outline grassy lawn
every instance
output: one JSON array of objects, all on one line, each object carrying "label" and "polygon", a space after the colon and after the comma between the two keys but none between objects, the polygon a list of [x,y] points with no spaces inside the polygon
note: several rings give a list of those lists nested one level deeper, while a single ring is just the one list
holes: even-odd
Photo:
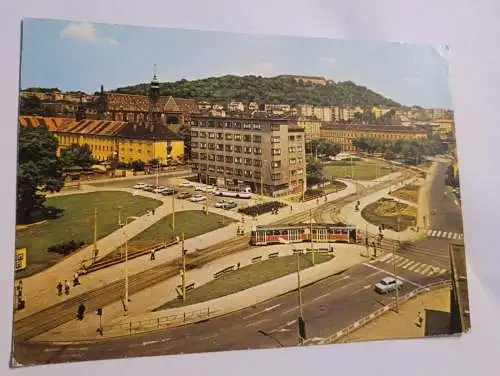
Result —
[{"label": "grassy lawn", "polygon": [[175,214],[175,234],[172,230],[172,215],[168,215],[129,241],[129,245],[136,249],[147,246],[158,241],[172,240],[176,235],[180,237],[183,232],[185,239],[198,236],[202,234],[210,232],[225,226],[236,221],[234,219],[222,216],[218,214],[210,213],[207,216],[202,210],[191,210],[189,211],[182,211]]},{"label": "grassy lawn", "polygon": [[[361,160],[352,162],[352,168],[353,178],[356,180],[372,180],[396,171],[394,168],[383,163],[372,161],[367,161]],[[326,177],[330,179],[343,178],[351,178],[351,164],[350,160],[346,160],[342,161],[332,161],[324,165],[324,173]]]},{"label": "grassy lawn", "polygon": [[[297,265],[296,256],[292,255],[281,257],[276,259],[266,260],[259,263],[246,266],[225,275],[216,280],[213,280],[193,290],[187,294],[185,305],[195,304],[235,293],[264,283],[287,275],[297,271]],[[156,308],[155,311],[182,306],[183,304],[182,299],[174,299]],[[301,269],[305,269],[312,266],[311,255],[303,255],[301,258]],[[316,264],[331,260],[333,256],[322,254],[315,255]]]},{"label": "grassy lawn", "polygon": [[160,201],[138,196],[134,196],[125,192],[94,192],[90,193],[51,197],[46,200],[46,206],[52,206],[63,210],[62,215],[56,219],[52,219],[16,230],[16,248],[27,248],[27,268],[16,273],[16,277],[24,277],[43,270],[59,261],[63,256],[56,253],[50,253],[46,250],[51,245],[72,240],[83,241],[87,245],[93,243],[93,217],[94,209],[97,209],[98,218],[97,231],[97,237],[102,238],[118,229],[118,206],[121,206],[122,220],[127,216],[139,216],[152,209],[161,205]]},{"label": "grassy lawn", "polygon": [[402,199],[416,203],[418,203],[419,194],[420,186],[413,185],[409,185],[392,192],[391,195]]},{"label": "grassy lawn", "polygon": [[362,210],[361,214],[365,220],[375,225],[383,225],[387,228],[396,231],[398,230],[397,218],[400,217],[399,231],[403,231],[410,226],[414,226],[416,221],[417,209],[408,205],[395,201],[396,200],[382,198],[382,199],[368,205]]}]

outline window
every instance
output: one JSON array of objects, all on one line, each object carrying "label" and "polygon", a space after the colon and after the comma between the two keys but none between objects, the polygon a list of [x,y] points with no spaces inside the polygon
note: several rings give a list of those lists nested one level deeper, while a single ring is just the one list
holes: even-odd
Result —
[{"label": "window", "polygon": [[261,124],[259,123],[255,123],[257,124],[253,124],[253,129],[260,130],[261,128]]},{"label": "window", "polygon": [[233,146],[231,145],[225,145],[225,151],[230,152],[234,151],[233,150]]},{"label": "window", "polygon": [[228,168],[227,166],[225,170],[226,174],[233,174],[233,168],[229,167]]},{"label": "window", "polygon": [[233,157],[231,156],[226,156],[225,158],[225,162],[228,163],[233,163]]},{"label": "window", "polygon": [[252,177],[253,173],[253,171],[249,170],[244,170],[244,176],[247,177]]},{"label": "window", "polygon": [[200,153],[199,155],[199,159],[204,160],[208,159],[207,158],[207,154],[205,153]]},{"label": "window", "polygon": [[259,167],[262,166],[262,161],[258,159],[254,159],[254,165],[255,167]]},{"label": "window", "polygon": [[215,161],[215,155],[211,154],[210,154],[207,156],[209,161]]},{"label": "window", "polygon": [[199,132],[199,137],[206,138],[207,137],[207,133],[205,132]]},{"label": "window", "polygon": [[208,171],[213,172],[215,172],[215,166],[213,165],[209,165],[208,167]]},{"label": "window", "polygon": [[243,129],[252,129],[252,124],[246,123],[243,124]]},{"label": "window", "polygon": [[273,173],[271,176],[272,180],[280,180],[281,178],[281,172],[277,172],[279,173]]},{"label": "window", "polygon": [[215,144],[211,143],[210,142],[207,146],[209,150],[215,150]]},{"label": "window", "polygon": [[253,142],[258,143],[262,142],[261,141],[261,138],[263,138],[259,135],[253,135]]},{"label": "window", "polygon": [[295,147],[289,147],[289,153],[294,153],[295,151]]},{"label": "window", "polygon": [[296,160],[297,159],[293,158],[289,160],[289,164],[296,164]]},{"label": "window", "polygon": [[233,139],[233,135],[229,133],[228,132],[225,136],[226,141],[227,140],[231,140]]},{"label": "window", "polygon": [[208,134],[208,138],[213,139],[215,138],[215,133],[213,132],[209,132]]},{"label": "window", "polygon": [[277,148],[273,148],[272,150],[271,148],[271,155],[275,156],[276,155],[281,155],[281,149]]},{"label": "window", "polygon": [[217,134],[216,138],[219,139],[223,139],[224,138],[224,134],[222,133],[217,133]]},{"label": "window", "polygon": [[217,173],[224,173],[224,167],[220,166],[217,166],[216,169]]},{"label": "window", "polygon": [[261,148],[255,147],[254,149],[253,147],[254,154],[258,155],[262,154],[262,150]]},{"label": "window", "polygon": [[281,166],[281,161],[273,161],[272,164],[272,168],[280,168]]},{"label": "window", "polygon": [[219,151],[223,151],[224,149],[224,145],[222,144],[217,144],[216,146],[216,150]]},{"label": "window", "polygon": [[242,176],[242,169],[235,169],[235,175],[240,176]]},{"label": "window", "polygon": [[224,156],[222,155],[217,155],[216,157],[216,161],[219,162],[223,162],[224,160]]},{"label": "window", "polygon": [[244,164],[250,166],[252,165],[252,159],[250,158],[245,158],[245,160]]},{"label": "window", "polygon": [[254,178],[256,179],[260,179],[261,177],[261,172],[259,171],[255,171],[254,174]]},{"label": "window", "polygon": [[272,124],[271,126],[271,130],[274,131],[279,131],[280,129],[280,124]]},{"label": "window", "polygon": [[198,137],[198,132],[196,131],[191,131],[191,137]]},{"label": "window", "polygon": [[252,152],[252,147],[246,147],[245,146],[244,151],[246,154],[251,154]]},{"label": "window", "polygon": [[280,136],[272,136],[271,139],[271,143],[279,143],[280,141]]},{"label": "window", "polygon": [[251,140],[251,135],[245,134],[247,135],[243,135],[243,141],[246,142],[250,142]]},{"label": "window", "polygon": [[202,142],[202,143],[199,144],[199,148],[202,149],[206,149],[207,147],[207,143]]},{"label": "window", "polygon": [[289,141],[295,141],[295,136],[289,136]]},{"label": "window", "polygon": [[296,141],[302,141],[302,135],[297,135],[296,137]]},{"label": "window", "polygon": [[303,150],[302,146],[298,146],[296,150],[299,154],[300,153],[304,151]]},{"label": "window", "polygon": [[234,140],[237,141],[241,141],[241,135],[239,134],[234,134]]},{"label": "window", "polygon": [[234,157],[234,163],[237,164],[242,164],[242,162],[243,158],[241,157]]},{"label": "window", "polygon": [[199,147],[198,142],[192,142],[191,144],[191,148],[198,148]]},{"label": "window", "polygon": [[241,153],[243,149],[242,150],[242,146],[235,146],[234,148],[236,153]]}]

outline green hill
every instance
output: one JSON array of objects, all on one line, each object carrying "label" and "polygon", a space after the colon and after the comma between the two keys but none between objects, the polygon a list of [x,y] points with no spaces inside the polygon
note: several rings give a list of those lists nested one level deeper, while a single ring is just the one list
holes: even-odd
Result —
[{"label": "green hill", "polygon": [[[350,81],[334,83],[322,86],[297,82],[291,78],[284,78],[276,77],[268,78],[257,76],[241,76],[228,75],[219,77],[213,77],[190,81],[185,79],[175,82],[160,83],[161,95],[171,95],[175,97],[193,99],[200,101],[205,100],[211,102],[226,102],[232,100],[248,100],[273,104],[284,103],[292,105],[305,104],[320,106],[373,106],[400,107],[401,105],[363,86],[359,86]],[[116,89],[115,92],[133,94],[147,94],[150,83],[145,83]]]}]

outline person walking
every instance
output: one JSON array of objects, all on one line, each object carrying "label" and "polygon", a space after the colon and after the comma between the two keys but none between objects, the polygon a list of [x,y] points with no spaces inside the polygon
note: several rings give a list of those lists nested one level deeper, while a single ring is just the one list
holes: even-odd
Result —
[{"label": "person walking", "polygon": [[153,248],[151,251],[150,260],[153,261],[155,260],[155,251]]},{"label": "person walking", "polygon": [[155,209],[152,209],[152,214],[154,217],[155,213]]},{"label": "person walking", "polygon": [[22,280],[19,280],[19,281],[16,288],[17,290],[17,296],[20,297],[22,296],[23,287],[23,283]]},{"label": "person walking", "polygon": [[65,294],[68,295],[69,295],[70,290],[70,286],[67,280],[65,280],[64,283]]},{"label": "person walking", "polygon": [[290,212],[292,213],[293,212],[293,208],[291,204],[290,206]]},{"label": "person walking", "polygon": [[82,321],[84,317],[84,313],[86,309],[83,303],[81,303],[78,308],[77,313],[77,317],[79,321]]},{"label": "person walking", "polygon": [[62,294],[63,285],[60,281],[57,285],[58,296],[61,296]]},{"label": "person walking", "polygon": [[79,280],[79,276],[78,272],[75,272],[73,280],[73,286],[76,286],[80,284]]}]

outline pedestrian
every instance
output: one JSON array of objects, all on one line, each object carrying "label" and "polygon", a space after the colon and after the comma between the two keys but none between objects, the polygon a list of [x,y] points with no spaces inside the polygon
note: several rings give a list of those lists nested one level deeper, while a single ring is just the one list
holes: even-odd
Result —
[{"label": "pedestrian", "polygon": [[67,280],[65,280],[64,283],[65,294],[68,295],[69,295],[70,290],[70,286]]},{"label": "pedestrian", "polygon": [[155,213],[155,209],[152,209],[152,214],[154,217]]},{"label": "pedestrian", "polygon": [[176,241],[178,244],[180,240],[179,236],[176,236]]},{"label": "pedestrian", "polygon": [[290,212],[292,213],[293,212],[293,208],[291,204],[290,206]]},{"label": "pedestrian", "polygon": [[18,297],[21,297],[22,296],[23,284],[22,280],[19,280],[19,281],[16,288],[17,288],[17,293]]},{"label": "pedestrian", "polygon": [[153,261],[155,260],[155,250],[153,249],[152,248],[150,256],[150,260]]},{"label": "pedestrian", "polygon": [[77,316],[78,320],[82,321],[84,317],[84,313],[86,308],[85,307],[83,303],[81,303],[78,308],[77,312]]},{"label": "pedestrian", "polygon": [[240,262],[238,262],[237,265],[237,269],[240,269]]},{"label": "pedestrian", "polygon": [[62,290],[63,286],[61,282],[60,281],[57,285],[57,287],[58,295],[61,296],[62,294]]},{"label": "pedestrian", "polygon": [[76,286],[80,284],[79,279],[79,277],[78,272],[75,272],[73,280],[73,286]]}]

